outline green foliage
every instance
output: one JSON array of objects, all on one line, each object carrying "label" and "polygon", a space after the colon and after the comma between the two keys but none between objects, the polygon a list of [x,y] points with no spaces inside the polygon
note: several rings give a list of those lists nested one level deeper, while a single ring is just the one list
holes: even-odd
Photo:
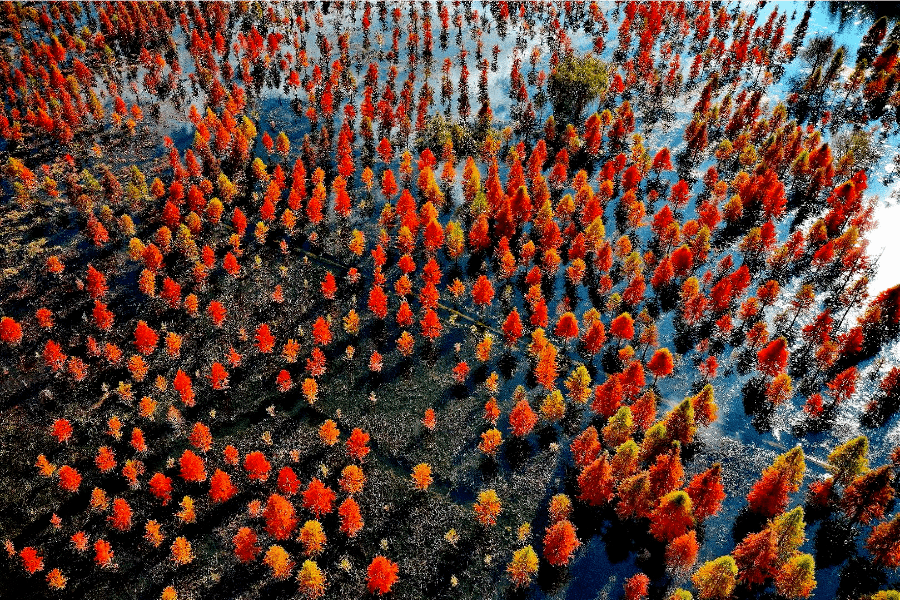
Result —
[{"label": "green foliage", "polygon": [[828,460],[835,475],[835,480],[840,483],[847,484],[856,476],[866,471],[868,467],[867,455],[869,447],[867,436],[859,436],[835,448],[828,456]]},{"label": "green foliage", "polygon": [[447,119],[438,112],[429,119],[423,132],[416,140],[416,147],[419,152],[429,147],[435,155],[439,157],[445,143],[451,140],[455,154],[459,156],[477,155],[478,149],[483,138],[477,135],[473,129],[465,124],[455,120]]},{"label": "green foliage", "polygon": [[548,83],[548,90],[556,118],[561,127],[570,124],[580,124],[580,117],[587,104],[605,92],[608,87],[608,72],[606,64],[592,54],[580,56],[570,54],[563,58],[551,74]]}]

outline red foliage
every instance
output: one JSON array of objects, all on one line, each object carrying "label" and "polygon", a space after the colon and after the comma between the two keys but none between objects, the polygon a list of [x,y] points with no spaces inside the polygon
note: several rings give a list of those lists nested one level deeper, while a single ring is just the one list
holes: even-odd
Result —
[{"label": "red foliage", "polygon": [[215,326],[220,328],[225,319],[227,312],[223,304],[215,300],[210,302],[207,308],[207,313]]},{"label": "red foliage", "polygon": [[618,410],[623,399],[623,390],[619,374],[610,374],[604,383],[596,386],[594,392],[594,398],[591,407],[594,412],[608,418],[613,416]]},{"label": "red foliage", "polygon": [[58,343],[52,340],[48,340],[45,345],[43,355],[45,363],[55,371],[60,370],[65,363],[67,356],[62,352],[61,347]]},{"label": "red foliage", "polygon": [[82,478],[78,471],[68,465],[64,465],[58,470],[59,482],[60,487],[65,490],[71,492],[76,492],[80,485]]},{"label": "red foliage", "polygon": [[651,493],[654,497],[659,498],[680,487],[683,481],[684,475],[683,466],[680,457],[680,450],[676,445],[675,449],[666,454],[661,454],[657,456],[655,461],[649,468],[650,487]]},{"label": "red foliage", "polygon": [[533,429],[539,417],[531,407],[527,400],[523,398],[514,407],[510,413],[509,418],[512,434],[517,437],[523,437],[529,434]]},{"label": "red foliage", "polygon": [[111,566],[114,553],[110,544],[106,541],[102,539],[98,539],[94,544],[95,556],[95,562],[100,566],[107,567]]},{"label": "red foliage", "polygon": [[148,355],[154,351],[158,341],[158,334],[143,321],[141,319],[138,323],[134,332],[134,343],[136,348],[141,354]]},{"label": "red foliage", "polygon": [[335,493],[328,487],[323,484],[318,478],[314,478],[303,492],[303,497],[304,507],[310,510],[316,515],[316,519],[320,518],[322,514],[329,514],[333,509],[333,503],[336,497]]},{"label": "red foliage", "polygon": [[666,348],[662,348],[655,351],[647,365],[648,370],[656,377],[665,377],[671,374],[674,367],[672,353]]},{"label": "red foliage", "polygon": [[112,514],[106,518],[111,522],[113,527],[121,531],[128,531],[131,527],[131,523],[132,511],[130,506],[127,501],[121,498],[117,498],[113,501],[112,510]]},{"label": "red foliage", "polygon": [[702,521],[711,516],[717,514],[726,495],[724,491],[721,475],[721,463],[716,463],[707,470],[694,476],[685,490],[692,500],[694,515],[698,521]]},{"label": "red foliage", "polygon": [[279,472],[277,480],[278,489],[287,496],[292,496],[301,488],[301,483],[293,470],[288,466],[284,466]]},{"label": "red foliage", "polygon": [[321,289],[323,297],[327,299],[333,299],[337,288],[335,279],[333,273],[327,272],[321,284]]},{"label": "red foliage", "polygon": [[162,505],[167,505],[172,496],[172,482],[171,478],[167,477],[163,473],[157,472],[149,479],[149,488],[151,493],[157,498],[162,501]]},{"label": "red foliage", "polygon": [[346,443],[346,448],[349,455],[353,458],[360,461],[363,460],[370,451],[368,444],[370,437],[369,435],[358,428],[354,428]]},{"label": "red foliage", "polygon": [[358,504],[352,497],[347,497],[341,504],[338,509],[338,513],[340,521],[340,531],[344,533],[349,537],[354,537],[360,531],[363,526],[363,522]]},{"label": "red foliage", "polygon": [[699,547],[696,537],[696,531],[693,529],[682,535],[673,539],[667,544],[666,551],[666,564],[669,569],[680,571],[685,571],[690,569],[696,563]]},{"label": "red foliage", "polygon": [[260,481],[267,481],[271,469],[271,465],[262,452],[258,451],[254,451],[247,454],[244,460],[243,467],[246,472],[249,479]]},{"label": "red foliage", "polygon": [[766,468],[761,477],[753,486],[747,497],[750,510],[766,517],[772,517],[784,511],[788,504],[788,497],[790,482],[786,473],[778,469]]},{"label": "red foliage", "polygon": [[88,266],[86,280],[87,278],[87,289],[91,298],[96,300],[103,297],[108,290],[105,276],[89,264]]},{"label": "red foliage", "polygon": [[774,574],[774,569],[778,556],[778,549],[771,529],[767,528],[760,532],[749,534],[738,544],[732,554],[738,568],[739,578],[748,584],[753,585],[762,584]]},{"label": "red foliage", "polygon": [[243,563],[247,563],[254,560],[258,554],[262,551],[261,547],[257,546],[257,537],[254,531],[248,527],[243,527],[238,530],[237,534],[233,537],[234,551],[235,556]]},{"label": "red foliage", "polygon": [[573,313],[569,312],[565,312],[559,319],[553,334],[568,340],[578,337],[579,333],[578,324],[577,320]]},{"label": "red foliage", "polygon": [[599,439],[598,432],[594,426],[589,426],[571,442],[570,447],[575,465],[580,468],[586,467],[595,461],[602,449]]},{"label": "red foliage", "polygon": [[866,541],[866,547],[873,557],[874,564],[894,569],[900,566],[900,515],[896,515],[891,520],[879,524],[874,527]]},{"label": "red foliage", "polygon": [[209,495],[212,501],[216,503],[224,502],[228,500],[236,494],[237,490],[232,483],[229,475],[224,471],[217,469],[211,479],[211,483]]},{"label": "red foliage", "polygon": [[624,586],[625,600],[639,600],[646,599],[649,591],[649,585],[650,581],[648,576],[642,573],[639,573],[626,580]]},{"label": "red foliage", "polygon": [[370,593],[386,594],[390,591],[397,579],[397,575],[399,570],[399,566],[385,557],[378,554],[372,561],[368,567],[367,572],[367,588]]},{"label": "red foliage", "polygon": [[543,541],[544,545],[543,553],[546,560],[553,566],[562,566],[568,564],[574,551],[580,546],[581,542],[577,539],[575,529],[571,522],[567,520],[561,520],[551,526],[547,530]]},{"label": "red foliage", "polygon": [[262,353],[269,353],[274,349],[275,340],[271,333],[269,326],[265,322],[257,328],[255,336],[257,349]]},{"label": "red foliage", "polygon": [[629,313],[622,313],[610,322],[609,332],[611,335],[621,340],[630,340],[634,337],[634,333],[633,319]]},{"label": "red foliage", "polygon": [[368,298],[368,309],[379,319],[384,319],[387,315],[387,297],[382,288],[378,286],[373,286],[370,291]]},{"label": "red foliage", "polygon": [[491,283],[485,275],[481,275],[476,281],[472,288],[472,298],[479,307],[489,306],[495,294],[494,289]]},{"label": "red foliage", "polygon": [[612,500],[614,483],[606,452],[581,471],[578,480],[580,492],[579,499],[586,501],[590,506],[601,506]]},{"label": "red foliage", "polygon": [[205,470],[205,465],[203,459],[190,450],[185,450],[179,460],[180,468],[180,475],[185,481],[192,482],[200,482],[205,481],[207,476]]},{"label": "red foliage", "polygon": [[585,350],[592,356],[601,350],[606,339],[606,334],[604,325],[599,319],[595,319],[591,324],[582,338]]},{"label": "red foliage", "polygon": [[650,515],[650,532],[659,541],[668,542],[687,533],[694,525],[694,519],[691,513],[691,500],[685,492],[675,491],[668,494],[661,499],[660,503]]},{"label": "red foliage", "polygon": [[436,312],[432,309],[428,309],[420,323],[422,330],[422,335],[432,341],[433,341],[441,335],[442,326]]},{"label": "red foliage", "polygon": [[758,363],[758,368],[761,373],[770,377],[775,377],[784,372],[788,358],[787,343],[784,337],[779,337],[771,342],[757,353]]},{"label": "red foliage", "polygon": [[7,316],[0,318],[0,341],[10,345],[16,345],[22,340],[22,330],[21,325],[11,318]]},{"label": "red foliage", "polygon": [[50,433],[56,438],[59,443],[67,442],[71,437],[73,430],[69,421],[65,419],[61,418],[55,420]]},{"label": "red foliage", "polygon": [[326,346],[332,341],[332,335],[328,323],[321,315],[315,322],[313,326],[313,334],[314,340],[317,345]]},{"label": "red foliage", "polygon": [[268,499],[266,505],[263,515],[266,521],[266,530],[269,535],[278,540],[284,540],[290,537],[297,524],[297,519],[295,515],[295,509],[289,500],[278,494],[271,494]]},{"label": "red foliage", "polygon": [[33,574],[44,569],[43,559],[33,547],[26,547],[21,550],[19,554],[23,564],[24,569],[30,574]]},{"label": "red foliage", "polygon": [[843,371],[836,376],[827,385],[829,392],[833,399],[836,405],[848,399],[855,392],[858,375],[857,367],[853,366]]}]

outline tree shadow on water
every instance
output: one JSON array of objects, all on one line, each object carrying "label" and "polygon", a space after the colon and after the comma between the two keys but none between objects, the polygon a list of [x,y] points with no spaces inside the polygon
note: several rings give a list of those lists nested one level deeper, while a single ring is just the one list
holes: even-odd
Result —
[{"label": "tree shadow on water", "polygon": [[856,541],[857,531],[848,521],[838,518],[831,518],[822,522],[814,536],[814,545],[817,567],[826,567],[839,565],[856,554]]}]

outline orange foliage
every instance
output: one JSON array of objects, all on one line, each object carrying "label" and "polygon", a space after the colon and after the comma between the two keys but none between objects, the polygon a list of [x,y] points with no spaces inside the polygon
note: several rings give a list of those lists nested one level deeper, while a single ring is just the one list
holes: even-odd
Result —
[{"label": "orange foliage", "polygon": [[351,497],[344,500],[338,508],[338,513],[340,520],[340,531],[344,533],[349,537],[354,537],[360,531],[363,526],[363,522],[357,502]]}]

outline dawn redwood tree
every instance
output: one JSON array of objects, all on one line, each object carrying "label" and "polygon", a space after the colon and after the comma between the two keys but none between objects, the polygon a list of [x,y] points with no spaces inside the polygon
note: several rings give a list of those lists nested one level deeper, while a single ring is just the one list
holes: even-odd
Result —
[{"label": "dawn redwood tree", "polygon": [[422,335],[432,342],[433,342],[441,335],[442,327],[438,315],[433,309],[427,309],[423,317],[420,321],[420,325],[422,330]]},{"label": "dawn redwood tree", "polygon": [[513,308],[504,322],[502,329],[506,345],[511,347],[514,346],[523,334],[523,328],[520,316],[517,309]]},{"label": "dawn redwood tree", "polygon": [[630,408],[627,406],[622,406],[608,421],[602,432],[604,441],[611,447],[616,447],[630,439],[635,429]]},{"label": "dawn redwood tree", "polygon": [[888,505],[894,497],[895,491],[892,485],[894,478],[892,470],[889,466],[883,466],[864,473],[855,478],[845,488],[840,503],[844,512],[851,521],[867,524],[875,519],[882,518]]},{"label": "dawn redwood tree", "polygon": [[339,482],[341,489],[350,496],[361,492],[366,480],[364,473],[358,465],[350,464],[343,468]]},{"label": "dawn redwood tree", "polygon": [[420,491],[426,491],[433,481],[431,474],[431,467],[426,463],[418,463],[413,469],[411,476],[413,480],[415,488]]},{"label": "dawn redwood tree", "polygon": [[599,439],[598,432],[594,426],[589,426],[584,431],[574,438],[570,445],[570,447],[575,465],[580,468],[586,467],[592,463],[597,459],[602,449]]},{"label": "dawn redwood tree", "polygon": [[369,452],[370,450],[368,443],[370,438],[369,434],[364,432],[358,428],[354,428],[346,443],[346,450],[349,455],[356,460],[362,461]]},{"label": "dawn redwood tree", "polygon": [[869,441],[866,436],[858,436],[834,448],[828,456],[828,461],[834,474],[834,479],[845,486],[857,476],[868,470],[868,459]]},{"label": "dawn redwood tree", "polygon": [[314,600],[320,597],[325,593],[326,585],[326,578],[315,562],[311,560],[305,560],[298,573],[297,579],[301,593],[304,597]]},{"label": "dawn redwood tree", "polygon": [[655,385],[657,379],[661,377],[666,377],[672,373],[674,368],[673,358],[671,352],[666,348],[662,348],[655,351],[650,360],[647,364],[647,368],[654,376],[653,384]]},{"label": "dawn redwood tree", "polygon": [[217,468],[210,480],[210,499],[215,503],[220,503],[225,502],[234,496],[237,492],[236,487],[232,484],[230,476],[225,472]]},{"label": "dawn redwood tree", "polygon": [[704,427],[708,426],[717,419],[718,408],[715,402],[713,386],[708,383],[697,394],[689,398],[691,404],[693,408],[695,418],[698,423]]},{"label": "dawn redwood tree", "polygon": [[171,500],[172,488],[172,479],[157,471],[150,479],[148,483],[150,491],[155,497],[162,501],[164,507]]},{"label": "dawn redwood tree", "polygon": [[266,523],[266,529],[267,533],[277,540],[284,540],[289,538],[296,527],[297,521],[294,508],[290,501],[278,494],[271,494],[266,503],[266,507],[263,513]]},{"label": "dawn redwood tree", "polygon": [[648,471],[641,471],[621,480],[617,488],[618,501],[616,508],[616,512],[620,519],[638,519],[648,517],[657,500],[653,495],[650,484],[650,479]]},{"label": "dawn redwood tree", "polygon": [[301,482],[291,467],[285,466],[278,472],[277,483],[280,492],[289,497],[292,496],[298,492],[301,486]]},{"label": "dawn redwood tree", "polygon": [[247,454],[244,460],[243,467],[249,479],[263,482],[267,481],[271,470],[271,465],[262,452],[258,451],[254,451]]},{"label": "dawn redwood tree", "polygon": [[748,506],[751,511],[767,517],[771,517],[784,511],[787,506],[789,493],[793,493],[797,491],[805,473],[805,458],[802,450],[799,446],[776,458],[772,465],[764,469],[761,478],[756,482],[747,496]]},{"label": "dawn redwood tree", "polygon": [[696,475],[687,486],[686,491],[692,502],[694,517],[700,522],[711,516],[717,514],[726,495],[722,481],[720,463],[715,463],[707,470]]},{"label": "dawn redwood tree", "polygon": [[682,572],[686,572],[696,563],[699,547],[696,537],[696,531],[692,529],[686,533],[673,539],[667,544],[665,557],[666,565],[669,570],[677,573]]},{"label": "dawn redwood tree", "polygon": [[261,547],[257,546],[257,536],[251,528],[247,527],[241,527],[232,539],[234,547],[234,553],[240,562],[247,563],[254,561],[257,555],[262,551]]},{"label": "dawn redwood tree", "polygon": [[815,578],[815,563],[812,555],[803,553],[791,557],[779,570],[775,576],[775,586],[778,593],[785,598],[797,599],[808,598],[817,585]]},{"label": "dawn redwood tree", "polygon": [[272,335],[268,324],[262,323],[257,329],[255,334],[256,346],[260,353],[271,353],[274,347],[275,339]]},{"label": "dawn redwood tree", "polygon": [[302,543],[305,555],[310,556],[316,556],[320,554],[326,545],[327,540],[320,522],[316,520],[309,520],[304,523],[299,532],[297,539]]},{"label": "dawn redwood tree", "polygon": [[560,317],[554,330],[555,335],[562,338],[567,342],[578,337],[579,333],[578,322],[575,316],[572,312],[565,312]]},{"label": "dawn redwood tree", "polygon": [[153,353],[158,341],[158,336],[156,332],[145,323],[142,319],[137,325],[134,332],[134,343],[136,348],[141,354],[148,355]]},{"label": "dawn redwood tree", "polygon": [[506,570],[511,580],[516,587],[523,587],[530,584],[533,577],[537,574],[539,563],[538,558],[532,546],[528,545],[514,552],[513,557],[508,565]]},{"label": "dawn redwood tree", "polygon": [[510,412],[509,417],[510,426],[512,434],[517,437],[523,437],[529,434],[533,429],[538,420],[538,416],[531,407],[527,399],[523,398],[517,402],[517,403]]},{"label": "dawn redwood tree", "polygon": [[205,464],[203,459],[190,450],[185,450],[179,461],[181,478],[188,482],[200,482],[205,481],[207,477],[205,469]]},{"label": "dawn redwood tree", "polygon": [[116,529],[120,531],[126,531],[130,529],[132,525],[132,511],[131,507],[125,499],[121,498],[116,498],[112,504],[112,514],[106,518],[112,525]]},{"label": "dawn redwood tree", "polygon": [[694,518],[692,514],[692,502],[688,494],[683,491],[678,490],[669,493],[661,499],[660,503],[650,516],[650,532],[659,541],[669,542],[687,533],[694,525]]},{"label": "dawn redwood tree", "polygon": [[381,555],[377,555],[372,561],[367,569],[367,588],[370,593],[376,593],[380,595],[389,593],[394,584],[397,580],[399,570],[399,566],[394,562]]},{"label": "dawn redwood tree", "polygon": [[496,525],[497,518],[502,510],[502,504],[495,490],[490,489],[480,492],[473,507],[477,519],[480,524],[487,527]]},{"label": "dawn redwood tree", "polygon": [[9,345],[14,346],[18,344],[22,338],[22,329],[20,324],[13,319],[7,316],[0,318],[0,340]]},{"label": "dawn redwood tree", "polygon": [[759,532],[751,532],[738,544],[732,554],[738,569],[738,577],[740,581],[748,585],[754,586],[763,584],[772,577],[777,567],[777,553],[776,540],[771,529],[766,528]]},{"label": "dawn redwood tree", "polygon": [[302,493],[303,497],[304,507],[313,512],[318,520],[324,514],[332,513],[333,505],[336,496],[332,489],[326,486],[317,478],[314,478]]},{"label": "dawn redwood tree", "polygon": [[624,584],[625,600],[646,600],[649,592],[649,585],[650,581],[648,576],[643,573],[639,573],[627,579]]},{"label": "dawn redwood tree", "polygon": [[692,580],[700,600],[726,600],[731,597],[737,582],[738,569],[732,556],[726,555],[705,563],[694,573]]},{"label": "dawn redwood tree", "polygon": [[580,491],[579,499],[583,500],[592,506],[600,506],[606,504],[612,499],[614,492],[614,482],[608,456],[605,452],[584,468],[578,476],[578,483]]},{"label": "dawn redwood tree", "polygon": [[287,551],[281,545],[271,545],[264,556],[263,561],[270,568],[272,577],[276,579],[286,579],[291,573],[295,564],[291,559]]},{"label": "dawn redwood tree", "polygon": [[758,369],[762,374],[773,378],[784,372],[788,358],[787,342],[784,337],[779,337],[771,342],[757,353],[758,365]]},{"label": "dawn redwood tree", "polygon": [[609,331],[610,335],[618,339],[620,346],[622,341],[629,340],[629,341],[633,338],[635,333],[634,328],[634,321],[629,313],[622,313],[611,321]]},{"label": "dawn redwood tree", "polygon": [[358,503],[351,497],[347,497],[338,508],[338,513],[340,524],[340,531],[351,538],[355,537],[364,525]]},{"label": "dawn redwood tree", "polygon": [[872,562],[876,565],[894,569],[900,566],[900,515],[895,515],[891,520],[880,523],[873,528],[866,541],[866,548],[872,556]]},{"label": "dawn redwood tree", "polygon": [[604,325],[599,318],[591,322],[591,323],[582,337],[582,341],[585,351],[592,356],[601,350],[606,339],[606,333]]},{"label": "dawn redwood tree", "polygon": [[543,541],[544,547],[543,554],[548,563],[554,566],[563,566],[569,563],[574,552],[581,544],[576,535],[575,529],[572,523],[568,520],[561,520],[547,528]]}]

